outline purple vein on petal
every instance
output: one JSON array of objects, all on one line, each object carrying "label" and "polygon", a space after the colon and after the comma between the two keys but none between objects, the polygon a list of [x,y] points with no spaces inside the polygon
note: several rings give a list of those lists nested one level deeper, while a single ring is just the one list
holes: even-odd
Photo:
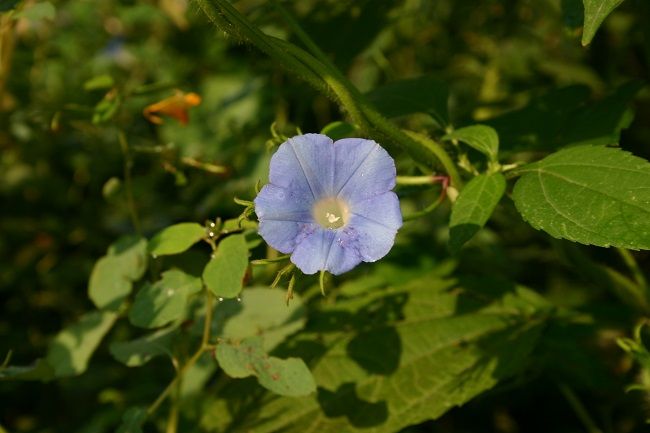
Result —
[{"label": "purple vein on petal", "polygon": [[354,178],[356,174],[359,170],[366,162],[372,153],[379,148],[379,146],[376,142],[373,147],[370,150],[364,157],[361,162],[357,165],[348,178],[339,189],[340,190],[336,193],[339,197],[344,188],[345,188],[352,178]]}]

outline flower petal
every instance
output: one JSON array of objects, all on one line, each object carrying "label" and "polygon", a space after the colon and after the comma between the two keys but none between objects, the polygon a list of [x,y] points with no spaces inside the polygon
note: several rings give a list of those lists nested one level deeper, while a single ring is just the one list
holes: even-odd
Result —
[{"label": "flower petal", "polygon": [[393,246],[397,230],[402,226],[402,218],[398,199],[395,193],[390,191],[362,201],[352,203],[350,220],[347,226],[343,231],[342,242],[350,248],[356,248],[363,261],[374,262],[385,256]]},{"label": "flower petal", "polygon": [[396,170],[394,161],[386,151],[374,141],[356,138],[340,139],[334,143],[335,157],[334,192],[349,201],[361,200],[391,190],[395,185]]},{"label": "flower petal", "polygon": [[301,240],[296,246],[291,256],[291,261],[305,274],[313,274],[324,269],[330,249],[334,241],[335,233],[333,230],[327,230],[318,226],[315,230]]},{"label": "flower petal", "polygon": [[306,134],[291,138],[282,144],[271,159],[269,179],[272,184],[292,190],[306,191],[311,194],[311,201],[317,200],[324,196],[332,194],[332,189],[334,169],[334,154],[332,150],[333,142],[329,137],[319,134]]},{"label": "flower petal", "polygon": [[303,239],[311,234],[318,227],[314,224],[307,224],[300,222],[277,220],[261,220],[259,224],[258,232],[269,245],[282,253],[287,254],[294,252],[297,244]]},{"label": "flower petal", "polygon": [[[358,265],[363,259],[360,253],[358,244],[356,241],[356,234],[353,232],[340,230],[337,234],[331,247],[325,266],[326,270],[335,275],[339,275],[350,270]],[[352,239],[350,236],[352,233]]]},{"label": "flower petal", "polygon": [[356,248],[361,259],[366,262],[374,262],[384,257],[390,250],[394,243],[397,230],[389,228],[382,224],[370,219],[357,215],[353,215],[347,229],[346,237],[348,244],[348,248]]},{"label": "flower petal", "polygon": [[397,197],[394,192],[390,191],[359,202],[352,203],[350,220],[345,227],[337,230],[325,230],[319,226],[309,234],[303,234],[303,240],[298,241],[291,257],[291,261],[295,264],[306,274],[313,274],[320,270],[325,270],[335,275],[349,271],[362,261],[369,262],[374,262],[385,256],[393,246],[397,230],[402,226],[402,218]]},{"label": "flower petal", "polygon": [[311,208],[313,200],[310,192],[305,190],[285,188],[271,184],[267,184],[262,189],[254,200],[255,206],[255,211],[260,221],[266,221],[270,220],[281,221],[288,221],[308,223],[314,222],[311,213]]},{"label": "flower petal", "polygon": [[384,226],[388,229],[396,230],[400,228],[403,222],[398,197],[393,191],[388,191],[363,200],[350,202],[349,206],[351,214],[374,222]]}]

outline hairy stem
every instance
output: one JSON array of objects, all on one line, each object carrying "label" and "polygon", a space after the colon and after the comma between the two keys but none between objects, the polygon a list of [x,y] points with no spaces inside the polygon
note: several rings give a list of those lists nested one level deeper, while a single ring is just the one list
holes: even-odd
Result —
[{"label": "hairy stem", "polygon": [[425,136],[413,133],[405,133],[371,106],[352,84],[343,75],[290,16],[286,10],[279,8],[284,18],[313,55],[285,41],[267,35],[253,25],[227,0],[195,0],[199,6],[213,23],[232,36],[252,43],[290,71],[304,79],[319,91],[330,97],[334,96],[353,121],[369,134],[379,134],[404,149],[414,160],[440,164],[450,177],[452,186],[461,189],[462,181],[452,160],[441,145]]}]

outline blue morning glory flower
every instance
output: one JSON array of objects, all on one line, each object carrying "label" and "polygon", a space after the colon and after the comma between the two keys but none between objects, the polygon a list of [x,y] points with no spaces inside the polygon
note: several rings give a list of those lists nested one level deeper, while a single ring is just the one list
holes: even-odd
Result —
[{"label": "blue morning glory flower", "polygon": [[319,134],[306,134],[291,138],[282,144],[271,159],[269,181],[255,198],[255,211],[259,220],[259,232],[268,244],[280,252],[291,255],[291,260],[305,275],[324,270],[336,275],[346,272],[362,262],[374,262],[385,256],[393,245],[397,231],[403,223],[397,196],[392,190],[396,180],[395,162],[384,149],[374,141],[357,138],[342,139],[334,142],[327,136]]}]

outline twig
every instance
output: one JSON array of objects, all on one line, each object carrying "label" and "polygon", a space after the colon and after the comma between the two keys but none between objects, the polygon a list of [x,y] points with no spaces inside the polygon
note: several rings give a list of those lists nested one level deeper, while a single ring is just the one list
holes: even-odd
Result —
[{"label": "twig", "polygon": [[120,130],[118,133],[118,139],[122,152],[124,161],[123,165],[123,169],[125,184],[127,204],[134,229],[139,234],[141,234],[141,227],[133,192],[132,172],[133,160],[124,131]]}]

